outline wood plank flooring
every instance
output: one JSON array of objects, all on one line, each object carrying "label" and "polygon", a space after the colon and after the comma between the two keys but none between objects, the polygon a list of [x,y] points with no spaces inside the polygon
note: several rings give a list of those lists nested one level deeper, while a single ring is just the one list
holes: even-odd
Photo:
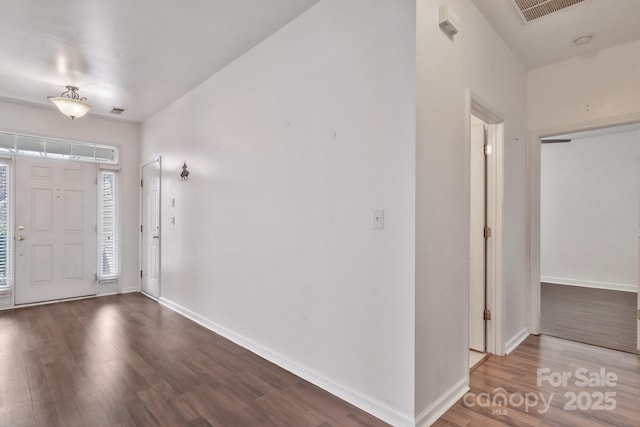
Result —
[{"label": "wood plank flooring", "polygon": [[541,288],[541,330],[542,334],[633,353],[637,353],[637,325],[636,321],[637,299],[637,293],[542,283]]},{"label": "wood plank flooring", "polygon": [[[470,391],[466,397],[460,400],[436,422],[433,426],[471,426],[475,427],[514,426],[619,427],[640,426],[640,359],[637,355],[546,336],[530,336],[512,353],[506,357],[492,356],[470,374]],[[555,385],[541,375],[541,382],[538,386],[537,368],[548,368],[548,376],[570,372],[565,385],[560,381]],[[614,373],[617,378],[615,386],[611,381],[606,385],[588,383],[583,386],[581,377],[595,378],[595,374],[601,378]],[[500,406],[503,402],[496,396],[507,396],[506,405]],[[605,393],[616,393],[608,396],[608,401],[602,400]],[[543,399],[551,403],[546,411]],[[575,402],[571,401],[574,393],[577,398]],[[526,407],[525,401],[529,401],[530,407]],[[577,371],[582,368],[587,371]]]},{"label": "wood plank flooring", "polygon": [[14,427],[31,426],[55,427],[146,426],[195,427],[218,426],[384,426],[383,422],[139,294],[127,294],[4,311],[0,313],[0,426]]}]

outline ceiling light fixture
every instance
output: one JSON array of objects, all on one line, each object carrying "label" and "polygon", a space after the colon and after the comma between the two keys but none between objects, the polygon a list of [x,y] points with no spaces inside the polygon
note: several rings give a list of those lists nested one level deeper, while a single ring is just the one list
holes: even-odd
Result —
[{"label": "ceiling light fixture", "polygon": [[579,36],[573,40],[573,42],[576,46],[580,46],[585,45],[591,42],[593,38],[593,34],[586,34]]},{"label": "ceiling light fixture", "polygon": [[87,99],[78,95],[78,88],[74,86],[66,86],[67,90],[58,97],[50,96],[48,98],[61,112],[72,119],[83,116],[94,107],[90,104],[84,101]]}]

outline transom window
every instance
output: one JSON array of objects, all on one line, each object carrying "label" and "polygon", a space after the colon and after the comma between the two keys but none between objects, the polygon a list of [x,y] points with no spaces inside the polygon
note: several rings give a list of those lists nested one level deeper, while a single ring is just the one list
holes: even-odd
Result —
[{"label": "transom window", "polygon": [[7,153],[15,155],[36,156],[50,158],[64,159],[87,162],[113,164],[118,164],[118,148],[110,146],[34,136],[17,134],[4,132],[0,132],[0,153]]}]

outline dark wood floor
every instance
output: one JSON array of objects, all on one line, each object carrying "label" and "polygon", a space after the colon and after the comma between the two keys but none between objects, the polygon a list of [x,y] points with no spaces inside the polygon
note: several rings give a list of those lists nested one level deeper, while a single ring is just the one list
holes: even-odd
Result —
[{"label": "dark wood floor", "polygon": [[[637,355],[546,336],[530,336],[512,353],[506,357],[492,356],[471,373],[470,394],[456,403],[434,426],[471,426],[475,427],[518,426],[613,427],[640,426],[640,359]],[[616,386],[581,386],[581,378],[576,377],[576,371],[581,368],[600,375],[601,369],[605,369],[605,377],[610,373],[617,374]],[[537,368],[548,368],[550,373],[571,373],[566,385],[553,386],[545,379],[538,385]],[[609,403],[600,401],[601,393],[616,393],[609,396]],[[507,396],[508,402],[506,406],[500,406],[499,395]],[[540,393],[552,404],[546,412]],[[571,393],[582,394],[577,402],[571,402]],[[531,405],[528,411],[521,398],[527,398]],[[532,394],[538,396],[538,405],[533,406],[535,399]]]},{"label": "dark wood floor", "polygon": [[383,426],[383,422],[144,297],[137,293],[54,304],[0,312],[0,426],[14,427],[29,426],[97,427],[102,426],[297,426]]},{"label": "dark wood floor", "polygon": [[637,293],[542,283],[541,288],[541,333],[543,334],[618,350],[637,353],[637,322],[636,318],[637,302]]}]

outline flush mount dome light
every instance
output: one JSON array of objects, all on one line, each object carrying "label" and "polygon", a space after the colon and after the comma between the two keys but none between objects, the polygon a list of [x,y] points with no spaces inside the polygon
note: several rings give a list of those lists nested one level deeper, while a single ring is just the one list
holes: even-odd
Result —
[{"label": "flush mount dome light", "polygon": [[593,38],[593,34],[586,34],[579,36],[573,40],[573,41],[576,46],[580,46],[585,45],[591,42]]},{"label": "flush mount dome light", "polygon": [[77,117],[82,117],[94,107],[90,104],[84,101],[87,99],[83,97],[81,98],[77,93],[79,89],[74,86],[66,86],[67,90],[58,97],[51,96],[47,98],[54,104],[55,104],[60,111],[67,116],[73,119]]}]

